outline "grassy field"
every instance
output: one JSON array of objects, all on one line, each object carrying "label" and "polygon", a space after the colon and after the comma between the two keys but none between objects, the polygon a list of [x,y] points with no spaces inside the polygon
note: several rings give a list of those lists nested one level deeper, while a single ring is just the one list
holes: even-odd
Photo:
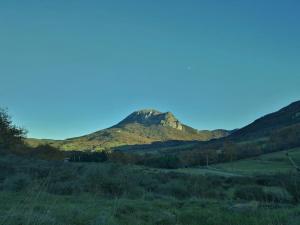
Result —
[{"label": "grassy field", "polygon": [[[298,173],[290,173],[291,168],[284,170],[278,169],[278,165],[289,166],[282,162],[282,153],[275,153],[252,159],[236,162],[234,167],[230,164],[217,165],[218,169],[206,169],[196,168],[172,170],[165,170],[136,166],[111,163],[73,163],[53,162],[22,158],[11,155],[5,155],[0,158],[0,225],[109,225],[172,225],[176,224],[181,225],[298,225],[300,220],[300,178]],[[261,160],[271,161],[273,170],[269,166],[268,173],[264,172],[263,167],[257,167],[252,161],[257,162]],[[299,149],[289,151],[295,160],[299,160]],[[251,164],[256,168],[261,169],[258,174],[251,172]]]},{"label": "grassy field", "polygon": [[53,225],[67,224],[74,225],[85,225],[89,224],[93,225],[116,224],[124,225],[145,224],[172,225],[176,224],[185,225],[220,225],[224,224],[245,225],[298,225],[297,219],[300,219],[300,207],[285,207],[269,208],[263,205],[259,209],[251,208],[247,210],[241,210],[235,209],[232,202],[194,199],[182,201],[171,198],[167,199],[155,199],[151,200],[143,199],[134,200],[122,198],[108,199],[90,195],[68,196],[63,196],[44,194],[37,196],[32,193],[25,197],[23,193],[0,192],[1,201],[0,206],[0,224],[7,225],[12,225],[19,224],[30,225],[34,224]]},{"label": "grassy field", "polygon": [[294,160],[296,164],[300,166],[300,148],[296,148],[285,151],[267,154],[260,156],[252,158],[235,161],[231,163],[226,163],[214,165],[208,167],[200,167],[179,169],[176,171],[193,174],[229,176],[250,176],[254,175],[267,174],[276,174],[280,173],[287,174],[285,173],[295,172],[295,168],[289,160],[286,153]]},{"label": "grassy field", "polygon": [[220,164],[215,167],[222,170],[230,171],[234,171],[236,173],[253,175],[254,174],[287,173],[295,171],[295,169],[290,161],[286,155],[287,152],[291,158],[300,166],[300,148],[295,148],[297,149],[292,149],[285,151],[267,154],[258,157],[247,159],[237,161],[230,163]]}]

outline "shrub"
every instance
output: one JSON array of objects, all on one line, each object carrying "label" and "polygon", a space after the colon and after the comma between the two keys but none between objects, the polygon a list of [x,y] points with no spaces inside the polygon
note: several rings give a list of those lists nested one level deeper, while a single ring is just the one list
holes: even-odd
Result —
[{"label": "shrub", "polygon": [[292,174],[289,176],[282,176],[280,177],[282,184],[282,185],[293,197],[293,199],[295,203],[299,203],[300,201],[300,175],[298,174]]},{"label": "shrub", "polygon": [[162,193],[161,194],[173,196],[173,197],[181,199],[185,198],[190,197],[191,193],[190,194],[189,188],[185,183],[179,180],[175,180],[159,186],[158,188],[158,192]]},{"label": "shrub", "polygon": [[48,185],[47,190],[50,193],[60,195],[70,195],[79,193],[78,194],[82,191],[81,184],[80,186],[79,182],[73,181],[66,181],[64,182],[58,182],[52,183]]},{"label": "shrub", "polygon": [[85,172],[83,176],[84,177],[82,181],[84,188],[85,192],[90,192],[112,196],[117,196],[117,197],[125,195],[130,198],[134,198],[138,197],[142,195],[144,191],[143,187],[140,184],[142,179],[139,171],[135,171],[131,169],[126,166],[121,167],[117,164],[104,164],[101,166],[91,167],[87,170]]},{"label": "shrub", "polygon": [[266,196],[264,192],[262,187],[252,185],[254,186],[243,186],[237,187],[237,189],[235,191],[234,196],[236,199],[249,200],[255,200],[262,201],[266,200]]},{"label": "shrub", "polygon": [[279,202],[286,203],[292,201],[292,197],[290,193],[285,189],[281,187],[264,187],[258,186],[252,185],[254,186],[241,186],[237,188],[234,194],[234,195],[236,199],[249,200],[253,200],[271,202]]},{"label": "shrub", "polygon": [[21,191],[27,188],[31,182],[31,177],[26,174],[19,173],[11,177],[8,177],[4,180],[3,185],[3,189],[9,191]]},{"label": "shrub", "polygon": [[174,169],[179,168],[181,167],[181,163],[178,157],[176,156],[168,155],[164,155],[162,156],[148,157],[144,159],[144,161],[140,163],[142,164],[151,167],[157,168]]},{"label": "shrub", "polygon": [[264,189],[264,193],[265,193],[268,199],[268,201],[275,202],[285,203],[290,202],[292,201],[292,197],[291,195],[286,189],[278,187],[265,187]]},{"label": "shrub", "polygon": [[4,179],[9,176],[11,176],[14,172],[15,174],[15,169],[10,167],[9,165],[1,164],[0,165],[0,181]]}]

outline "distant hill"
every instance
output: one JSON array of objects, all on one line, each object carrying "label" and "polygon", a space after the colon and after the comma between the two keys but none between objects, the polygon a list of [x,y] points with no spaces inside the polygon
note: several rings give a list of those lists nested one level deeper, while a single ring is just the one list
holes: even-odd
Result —
[{"label": "distant hill", "polygon": [[[122,151],[123,153],[112,154],[120,162],[126,162],[137,163],[143,165],[164,168],[175,168],[197,166],[203,166],[208,164],[214,164],[254,157],[269,153],[283,151],[300,147],[300,101],[291,104],[275,112],[262,117],[256,120],[252,123],[242,128],[231,131],[220,130],[210,131],[199,131],[183,124],[170,112],[164,113],[154,110],[143,110],[134,112],[113,127],[80,137],[69,139],[63,141],[41,140],[27,140],[31,145],[46,144],[65,150],[76,150],[83,151],[87,150],[102,151]],[[125,153],[137,153],[131,157]],[[44,149],[43,145],[40,149]]]},{"label": "distant hill", "polygon": [[170,112],[163,113],[153,109],[147,109],[145,110],[141,110],[134,112],[127,117],[115,126],[83,136],[60,141],[46,140],[28,139],[27,141],[30,145],[35,146],[39,144],[49,144],[64,150],[109,150],[113,148],[124,146],[149,144],[151,143],[177,140],[178,141],[207,141],[213,139],[224,137],[230,134],[230,131],[222,130],[206,131],[208,130],[200,131],[183,124]]},{"label": "distant hill", "polygon": [[223,151],[226,145],[235,150],[239,158],[245,158],[267,153],[279,151],[292,148],[300,147],[300,101],[297,101],[283,108],[278,111],[264,116],[256,120],[250,124],[240,129],[235,130],[229,135],[225,137],[204,142],[197,142],[192,145],[188,145],[184,143],[180,146],[176,146],[176,148],[170,148],[166,150],[171,153],[176,153],[181,151],[190,150],[200,151],[207,150],[211,150],[221,152]]},{"label": "distant hill", "polygon": [[288,127],[296,125],[300,123],[300,101],[297,101],[283,108],[276,112],[267,115],[260,118],[256,120],[252,123],[240,129],[235,131],[230,137],[230,139],[247,139],[267,137],[275,132]]}]

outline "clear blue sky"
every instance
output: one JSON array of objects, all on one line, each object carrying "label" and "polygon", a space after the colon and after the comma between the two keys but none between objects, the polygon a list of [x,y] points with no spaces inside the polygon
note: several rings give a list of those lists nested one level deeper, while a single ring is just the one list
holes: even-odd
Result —
[{"label": "clear blue sky", "polygon": [[133,111],[144,108],[153,108],[163,111],[172,111],[182,122],[199,129],[234,128],[243,126],[260,116],[278,109],[300,98],[300,0],[166,0],[94,0],[28,0],[24,1],[8,0],[0,0],[0,106],[7,107],[15,123],[28,129],[30,137],[61,139],[80,135],[108,127],[116,123]]}]

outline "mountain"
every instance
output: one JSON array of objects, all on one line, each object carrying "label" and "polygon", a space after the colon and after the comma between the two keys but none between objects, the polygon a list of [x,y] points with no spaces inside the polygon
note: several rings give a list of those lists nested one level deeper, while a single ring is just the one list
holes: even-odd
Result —
[{"label": "mountain", "polygon": [[117,124],[109,128],[92,133],[84,136],[68,139],[63,141],[39,140],[31,139],[27,141],[32,145],[35,145],[43,143],[49,144],[64,150],[107,150],[123,146],[138,145],[148,144],[156,142],[163,142],[175,140],[182,141],[205,141],[226,136],[231,132],[224,130],[204,131],[200,131],[183,124],[170,112],[163,113],[153,109],[146,109],[134,112]]},{"label": "mountain", "polygon": [[114,127],[123,127],[129,124],[135,123],[141,124],[145,126],[160,125],[166,127],[170,127],[179,130],[183,130],[183,126],[180,122],[180,121],[176,119],[174,115],[170,112],[164,113],[162,113],[156,110],[150,109],[147,109],[143,110],[137,111],[131,114]]},{"label": "mountain", "polygon": [[269,136],[275,132],[291,126],[294,126],[300,123],[300,101],[296,101],[285,107],[276,112],[266,115],[256,120],[252,123],[234,132],[230,137],[232,139],[262,138],[263,137]]},{"label": "mountain", "polygon": [[256,120],[243,128],[235,130],[229,135],[221,138],[212,140],[205,142],[197,142],[194,144],[189,146],[184,143],[180,146],[176,146],[177,151],[169,148],[170,153],[188,150],[198,150],[196,151],[210,150],[220,152],[224,151],[224,146],[231,146],[230,148],[237,152],[239,158],[251,157],[266,153],[285,150],[293,148],[300,147],[300,101],[296,101],[285,107],[273,113],[268,114]]}]

